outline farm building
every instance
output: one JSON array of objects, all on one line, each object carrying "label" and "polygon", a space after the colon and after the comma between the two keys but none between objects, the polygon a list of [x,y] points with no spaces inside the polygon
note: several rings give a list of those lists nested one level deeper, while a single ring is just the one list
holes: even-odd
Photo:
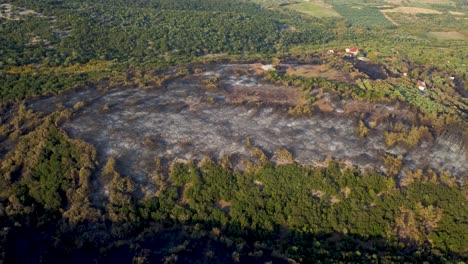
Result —
[{"label": "farm building", "polygon": [[345,49],[346,53],[356,56],[359,52],[359,49],[356,47],[350,47],[352,48],[347,48]]},{"label": "farm building", "polygon": [[418,89],[422,91],[424,91],[427,87],[425,82],[418,80],[417,85]]}]

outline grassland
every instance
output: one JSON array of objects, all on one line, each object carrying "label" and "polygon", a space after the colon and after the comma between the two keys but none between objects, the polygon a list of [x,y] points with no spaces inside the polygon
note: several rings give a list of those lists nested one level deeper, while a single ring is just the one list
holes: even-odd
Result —
[{"label": "grassland", "polygon": [[298,3],[286,5],[285,7],[292,10],[308,15],[316,17],[336,17],[340,16],[333,8],[318,4],[314,3],[306,2],[302,2],[304,3]]}]

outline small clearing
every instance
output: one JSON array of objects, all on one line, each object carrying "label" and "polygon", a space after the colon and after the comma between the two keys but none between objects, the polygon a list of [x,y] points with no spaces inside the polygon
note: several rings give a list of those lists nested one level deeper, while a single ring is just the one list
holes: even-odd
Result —
[{"label": "small clearing", "polygon": [[383,13],[396,13],[415,14],[442,14],[442,12],[436,10],[424,8],[412,7],[399,7],[392,9],[382,10]]},{"label": "small clearing", "polygon": [[451,31],[453,32],[429,32],[428,35],[432,37],[434,37],[441,40],[467,40],[468,38],[463,34],[459,32]]}]

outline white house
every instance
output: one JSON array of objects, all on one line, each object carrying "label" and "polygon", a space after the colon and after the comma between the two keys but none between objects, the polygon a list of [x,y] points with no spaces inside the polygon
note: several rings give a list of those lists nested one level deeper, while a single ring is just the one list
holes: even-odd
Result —
[{"label": "white house", "polygon": [[359,53],[359,49],[356,47],[350,47],[352,48],[347,48],[345,49],[346,53],[351,54],[355,56]]},{"label": "white house", "polygon": [[427,87],[426,83],[422,81],[418,80],[417,85],[417,86],[420,91],[424,91]]}]

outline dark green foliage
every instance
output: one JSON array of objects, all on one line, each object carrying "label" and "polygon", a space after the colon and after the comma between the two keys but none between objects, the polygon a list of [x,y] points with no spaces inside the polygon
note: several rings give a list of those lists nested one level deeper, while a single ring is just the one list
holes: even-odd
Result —
[{"label": "dark green foliage", "polygon": [[41,94],[45,94],[47,92],[52,93],[56,93],[67,88],[85,84],[90,77],[88,74],[63,74],[55,75],[53,74],[49,75],[27,74],[15,74],[1,73],[0,71],[0,81],[3,85],[0,85],[0,96],[3,101],[12,101]]},{"label": "dark green foliage", "polygon": [[[87,242],[84,236],[74,235],[72,240],[65,239],[77,226],[64,227],[60,237],[65,240],[50,248],[69,249],[70,245],[81,245],[76,252],[85,249],[106,259],[120,252],[121,257],[143,256],[147,259],[157,259],[202,260],[211,262],[230,261],[238,258],[245,261],[284,261],[288,258],[302,261],[347,262],[419,262],[426,261],[433,262],[462,260],[454,252],[462,253],[466,235],[466,217],[468,212],[458,205],[465,200],[459,187],[448,187],[431,183],[413,183],[405,189],[397,189],[392,178],[378,174],[361,174],[353,169],[345,168],[340,163],[332,162],[325,168],[306,168],[295,165],[274,166],[268,163],[251,173],[234,173],[209,160],[205,160],[197,165],[193,163],[171,165],[170,183],[160,191],[158,197],[146,197],[135,204],[129,195],[134,189],[129,181],[115,172],[111,185],[111,199],[107,209],[111,220],[117,220],[109,227],[96,224],[80,226],[81,233],[94,237]],[[398,228],[397,220],[403,212],[401,208],[410,208],[416,215],[416,225],[428,220],[423,208],[442,208],[443,216],[437,222],[436,228],[428,233],[423,229],[413,230],[421,235],[429,234],[430,244],[419,244],[411,240],[399,240],[394,230]],[[69,255],[39,253],[54,259],[61,257],[68,259]],[[112,161],[103,172],[110,173]],[[66,152],[60,152],[62,156],[71,156]]]},{"label": "dark green foliage", "polygon": [[56,210],[64,206],[64,201],[65,191],[74,185],[69,177],[72,175],[73,165],[79,162],[79,154],[70,145],[67,141],[62,138],[57,129],[53,129],[47,142],[46,142],[41,154],[39,162],[32,171],[30,180],[25,183],[29,189],[29,193],[37,202],[41,204],[47,209]]},{"label": "dark green foliage", "polygon": [[[285,35],[285,40],[281,41],[281,26],[283,20],[292,20],[293,18],[275,11],[267,10],[255,4],[244,3],[240,4],[225,0],[221,1],[185,1],[107,1],[98,3],[94,1],[69,1],[51,4],[47,1],[13,1],[13,4],[44,12],[45,16],[17,21],[5,21],[4,27],[0,27],[1,36],[0,41],[5,49],[1,49],[4,65],[19,65],[35,63],[42,63],[56,66],[75,62],[84,63],[92,59],[148,62],[160,64],[171,57],[183,56],[188,57],[214,53],[270,53],[275,51],[275,46],[279,41],[285,45],[316,42],[324,42],[332,38],[324,25],[305,32],[289,33]],[[31,35],[40,37],[42,43],[31,45]],[[14,34],[15,38],[6,37]]]},{"label": "dark green foliage", "polygon": [[[1,19],[0,32],[0,90],[1,102],[8,102],[50,92],[56,92],[74,87],[105,76],[95,76],[96,71],[84,72],[76,71],[61,73],[40,74],[41,70],[51,67],[66,67],[77,63],[85,65],[93,60],[112,61],[120,66],[112,69],[127,69],[128,65],[134,66],[149,65],[160,68],[192,61],[204,55],[215,54],[239,55],[246,56],[260,54],[265,56],[298,44],[324,43],[335,38],[324,23],[295,17],[266,9],[251,3],[238,4],[228,0],[216,1],[193,1],[189,0],[169,1],[60,1],[27,1],[11,1],[14,6],[30,9],[39,13],[38,15],[20,16],[18,20]],[[30,72],[26,73],[21,70],[13,75],[10,70],[13,66],[35,66]],[[284,24],[291,24],[302,30],[296,32],[283,30]]]},{"label": "dark green foliage", "polygon": [[29,122],[36,125],[32,132],[27,131],[27,135],[20,137],[17,146],[0,162],[0,183],[1,189],[0,206],[6,205],[6,211],[1,212],[8,217],[8,221],[25,216],[27,224],[31,221],[40,225],[45,224],[48,215],[59,216],[61,212],[63,217],[73,222],[81,221],[85,218],[91,220],[96,218],[98,214],[96,210],[91,208],[88,197],[89,193],[89,177],[95,165],[95,152],[90,146],[77,140],[70,140],[62,130],[56,127],[53,121],[59,114],[40,119],[39,115],[27,115],[23,122]]}]

